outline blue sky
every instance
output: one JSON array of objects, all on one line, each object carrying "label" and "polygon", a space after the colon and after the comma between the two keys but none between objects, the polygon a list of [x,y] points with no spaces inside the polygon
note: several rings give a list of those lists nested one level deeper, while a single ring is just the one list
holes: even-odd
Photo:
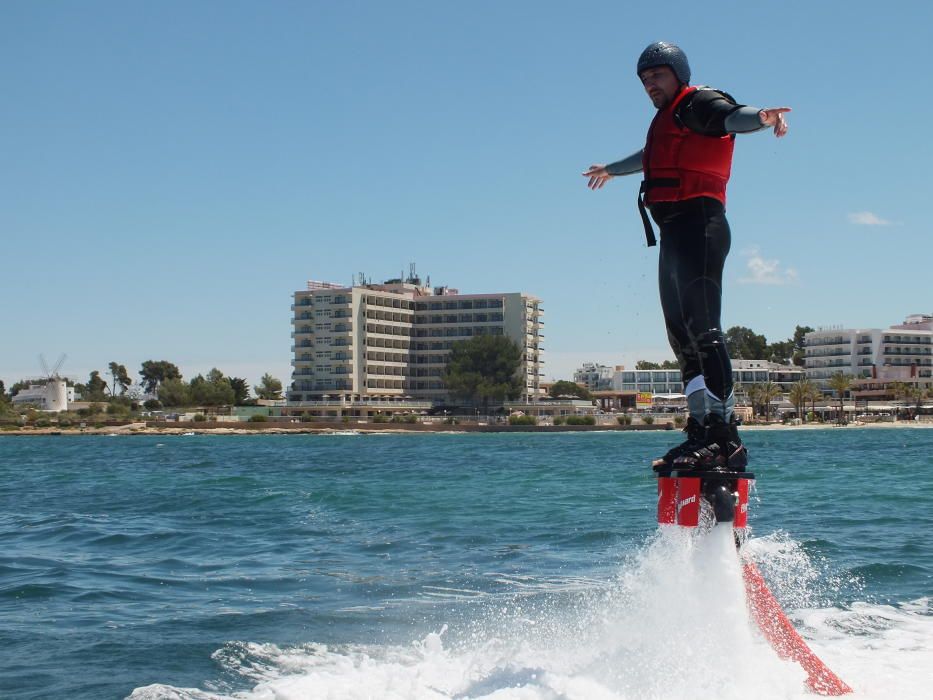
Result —
[{"label": "blue sky", "polygon": [[594,194],[579,175],[590,163],[611,161],[641,148],[653,110],[633,71],[637,55],[658,38],[679,43],[689,56],[695,82],[723,88],[745,104],[792,107],[789,137],[779,141],[767,132],[739,137],[728,198],[733,245],[725,276],[724,326],[745,325],[775,341],[790,337],[796,324],[883,327],[932,308],[930,218],[922,213],[933,192],[929,129],[932,10],[923,3],[771,3],[341,2],[43,2],[6,0],[0,4],[0,155],[0,293],[0,378],[8,383],[39,372],[38,354],[69,354],[64,373],[81,379],[115,359],[136,375],[143,359],[171,359],[188,378],[213,366],[255,382],[266,370],[287,382],[290,371],[290,295],[310,278],[349,283],[357,271],[379,280],[396,276],[413,261],[421,275],[467,292],[526,291],[545,301],[547,376],[564,379],[584,360],[618,364],[670,358],[656,295],[656,250],[646,248],[634,202],[638,179],[616,179]]}]

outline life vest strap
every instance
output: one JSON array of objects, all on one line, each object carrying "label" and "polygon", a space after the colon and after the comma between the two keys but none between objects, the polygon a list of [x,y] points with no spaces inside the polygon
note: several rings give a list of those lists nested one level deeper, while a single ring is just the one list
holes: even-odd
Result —
[{"label": "life vest strap", "polygon": [[643,224],[648,248],[656,245],[657,241],[647,211],[644,201],[644,196],[648,189],[655,187],[679,187],[681,181],[677,178],[655,178],[642,181],[637,198],[637,205]]}]

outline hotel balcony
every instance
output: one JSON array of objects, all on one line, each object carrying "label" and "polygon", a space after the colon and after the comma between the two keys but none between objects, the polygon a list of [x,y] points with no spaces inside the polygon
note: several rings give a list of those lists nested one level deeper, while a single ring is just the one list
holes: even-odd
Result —
[{"label": "hotel balcony", "polygon": [[837,337],[829,339],[822,339],[806,340],[806,348],[820,346],[843,345],[847,345],[851,346],[851,340],[837,336]]},{"label": "hotel balcony", "polygon": [[906,350],[896,349],[887,349],[887,348],[882,351],[883,356],[904,356],[923,357],[933,355],[930,349],[910,349]]},{"label": "hotel balcony", "polygon": [[[313,401],[288,402],[288,407],[325,408],[333,409],[337,408],[368,407],[380,409],[392,408],[414,410],[430,410],[434,404],[430,401],[417,400],[406,397],[400,397],[396,399],[388,398],[379,398],[367,396],[363,396],[359,398],[348,398],[344,397],[331,399],[324,399]],[[390,388],[389,391],[398,389]]]},{"label": "hotel balcony", "polygon": [[841,348],[832,350],[819,350],[811,352],[808,346],[805,356],[806,358],[815,357],[827,357],[850,356],[852,355],[851,350]]}]

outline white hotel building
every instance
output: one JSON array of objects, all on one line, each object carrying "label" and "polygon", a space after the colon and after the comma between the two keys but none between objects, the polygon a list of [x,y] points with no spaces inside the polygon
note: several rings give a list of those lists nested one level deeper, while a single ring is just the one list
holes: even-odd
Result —
[{"label": "white hotel building", "polygon": [[922,386],[933,386],[933,315],[918,314],[908,317],[903,324],[894,325],[886,329],[823,329],[806,334],[806,377],[828,392],[828,380],[832,375],[840,372],[855,379],[879,378],[886,374],[911,379]]},{"label": "white hotel building", "polygon": [[453,401],[444,388],[442,376],[453,343],[481,334],[503,335],[515,341],[523,350],[524,391],[519,400],[530,401],[543,395],[540,385],[543,362],[541,300],[523,293],[459,294],[457,290],[442,287],[430,288],[414,277],[373,284],[347,286],[309,280],[306,290],[294,292],[292,381],[288,394],[287,413],[327,416],[344,415],[365,416],[378,411],[406,411],[423,410]]}]

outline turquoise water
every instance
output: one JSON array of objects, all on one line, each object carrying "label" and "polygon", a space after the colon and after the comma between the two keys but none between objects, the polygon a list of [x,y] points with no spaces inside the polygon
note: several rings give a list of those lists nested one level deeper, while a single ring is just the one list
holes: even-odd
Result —
[{"label": "turquoise water", "polygon": [[[655,484],[646,465],[679,435],[656,433],[224,436],[6,437],[0,441],[0,694],[7,698],[425,697],[580,698],[678,697],[662,668],[653,677],[642,660],[637,674],[628,655],[664,642],[675,653],[697,652],[694,640],[681,649],[661,635],[664,613],[649,596],[669,585],[695,592],[729,587],[682,563],[704,556],[700,547],[666,542],[655,533]],[[933,639],[933,429],[845,429],[745,432],[758,482],[751,506],[752,554],[812,645],[864,697],[875,697],[879,678],[898,678],[900,697],[929,694]],[[794,697],[800,681],[789,671],[770,671],[763,651],[761,677],[729,681],[718,697]],[[789,690],[774,681],[771,672],[785,674]]]}]

